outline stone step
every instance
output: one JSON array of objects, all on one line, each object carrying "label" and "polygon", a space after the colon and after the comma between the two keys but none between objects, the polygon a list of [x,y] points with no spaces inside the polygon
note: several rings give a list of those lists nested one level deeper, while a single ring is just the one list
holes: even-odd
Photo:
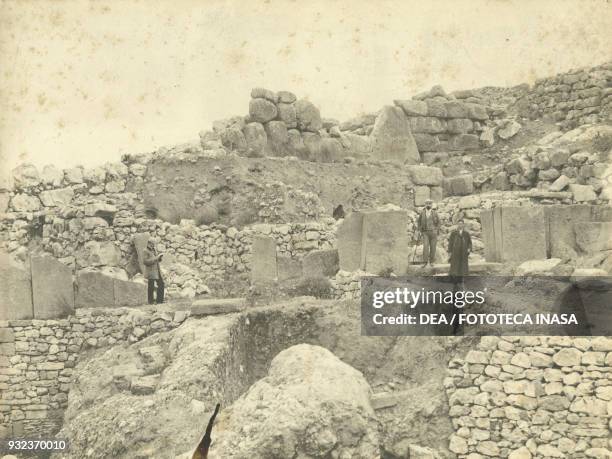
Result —
[{"label": "stone step", "polygon": [[233,313],[240,312],[246,307],[245,298],[218,298],[216,299],[202,299],[194,301],[191,306],[191,316],[201,316]]}]

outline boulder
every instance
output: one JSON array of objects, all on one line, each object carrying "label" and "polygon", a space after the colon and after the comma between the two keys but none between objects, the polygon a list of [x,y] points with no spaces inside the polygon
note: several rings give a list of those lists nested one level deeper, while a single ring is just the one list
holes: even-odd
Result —
[{"label": "boulder", "polygon": [[448,149],[452,151],[474,150],[479,149],[480,145],[478,136],[474,134],[459,134],[457,135],[453,135],[449,138],[448,143]]},{"label": "boulder", "polygon": [[323,138],[321,141],[321,147],[320,151],[321,155],[318,161],[325,162],[341,162],[345,155],[341,142],[334,138]]},{"label": "boulder", "polygon": [[296,129],[289,129],[287,132],[287,137],[288,153],[291,155],[296,156],[303,159],[307,159],[308,155],[308,150],[305,144],[301,133]]},{"label": "boulder", "polygon": [[416,100],[394,100],[394,104],[402,109],[407,116],[428,116],[427,105],[425,102]]},{"label": "boulder", "polygon": [[410,128],[410,124],[402,110],[398,107],[386,106],[381,111],[375,122],[370,138],[372,149],[372,156],[377,159],[382,160],[390,160],[402,163],[414,164],[420,162],[420,157],[418,149]]},{"label": "boulder", "polygon": [[[447,132],[454,134],[464,134],[469,132],[473,130],[474,126],[473,122],[469,119],[463,118],[454,118],[456,119],[451,119],[447,121]],[[473,144],[474,141],[472,137],[470,137],[470,142]]]},{"label": "boulder", "polygon": [[441,185],[443,178],[442,170],[438,167],[434,167],[418,165],[412,165],[405,167],[412,181],[416,185],[420,185],[437,186]]},{"label": "boulder", "polygon": [[465,174],[445,179],[443,182],[448,195],[460,196],[467,195],[473,193],[474,189],[473,182],[473,178],[472,174]]},{"label": "boulder", "polygon": [[251,91],[251,98],[257,99],[258,98],[262,98],[274,103],[278,102],[279,98],[278,94],[273,91],[263,88],[253,88]]},{"label": "boulder", "polygon": [[245,125],[243,132],[246,143],[246,148],[247,156],[252,157],[259,157],[264,156],[264,151],[267,146],[267,135],[263,125],[258,122],[252,122]]},{"label": "boulder", "polygon": [[247,150],[247,145],[245,137],[243,133],[242,128],[236,125],[233,125],[219,132],[221,140],[223,146],[229,150],[234,151],[243,152]]},{"label": "boulder", "polygon": [[297,127],[297,119],[295,106],[293,104],[281,103],[277,105],[278,111],[278,116],[281,121],[285,123],[286,127],[289,129]]},{"label": "boulder", "polygon": [[412,133],[420,133],[437,134],[442,133],[446,131],[446,123],[435,117],[426,117],[420,116],[418,117],[412,117],[408,118],[409,122],[410,129]]},{"label": "boulder", "polygon": [[564,190],[570,183],[570,179],[566,176],[564,175],[560,175],[549,187],[549,191],[557,192],[560,191]]},{"label": "boulder", "polygon": [[40,210],[41,206],[41,203],[38,197],[25,194],[16,194],[11,200],[11,206],[15,212],[34,212]]},{"label": "boulder", "polygon": [[[560,173],[557,169],[553,168],[549,168],[551,169],[542,170],[538,170],[538,179],[544,181],[551,181],[556,179],[560,177]],[[555,186],[555,190],[550,190],[553,191],[562,191],[556,189],[557,187],[556,188]]]},{"label": "boulder", "polygon": [[32,280],[32,298],[34,314],[34,319],[52,319],[65,317],[74,313],[74,291],[72,273],[72,269],[50,256],[33,256],[30,260]]},{"label": "boulder", "polygon": [[277,110],[276,105],[272,102],[266,99],[262,98],[254,98],[250,100],[249,107],[249,114],[252,121],[260,123],[265,123],[274,119],[277,115]]},{"label": "boulder", "polygon": [[291,92],[287,91],[278,91],[277,94],[279,103],[285,103],[290,104],[296,101],[297,99],[295,94]]},{"label": "boulder", "polygon": [[270,121],[265,126],[265,131],[267,135],[267,148],[273,155],[280,156],[286,156],[287,154],[288,135],[287,126],[283,121]]},{"label": "boulder", "polygon": [[468,108],[465,103],[457,100],[451,100],[453,101],[448,101],[444,103],[444,107],[448,118],[468,118]]},{"label": "boulder", "polygon": [[517,122],[513,120],[509,120],[497,129],[497,134],[501,139],[506,140],[511,138],[515,136],[520,130],[522,126]]},{"label": "boulder", "polygon": [[311,161],[318,161],[321,157],[321,136],[317,133],[307,132],[303,132],[302,137],[307,153],[307,158]]},{"label": "boulder", "polygon": [[74,196],[74,192],[72,188],[66,187],[68,188],[57,189],[40,192],[40,199],[45,207],[59,207],[68,205],[72,200]]},{"label": "boulder", "polygon": [[72,184],[78,184],[83,183],[83,168],[79,166],[71,168],[64,170],[64,178],[67,183]]},{"label": "boulder", "polygon": [[41,179],[44,184],[54,186],[52,187],[57,187],[61,186],[64,176],[63,172],[54,165],[44,165],[41,175]]},{"label": "boulder", "polygon": [[373,458],[379,456],[379,442],[376,422],[369,398],[370,389],[363,375],[358,371],[341,361],[326,349],[306,344],[301,344],[282,351],[273,359],[267,376],[257,382],[231,406],[221,412],[215,428],[215,438],[210,453],[210,459],[314,457],[354,457]]},{"label": "boulder", "polygon": [[351,156],[355,158],[359,158],[363,159],[368,157],[371,155],[372,149],[369,137],[355,134],[348,132],[342,134],[344,139],[348,142],[346,155]]},{"label": "boulder", "polygon": [[436,152],[440,147],[440,142],[437,136],[425,133],[417,133],[413,134],[419,153],[428,152]]},{"label": "boulder", "polygon": [[489,147],[493,146],[495,143],[495,129],[493,129],[488,127],[484,129],[483,130],[480,136],[480,140],[483,144],[484,146]]},{"label": "boulder", "polygon": [[471,119],[482,121],[488,120],[489,118],[486,108],[482,105],[475,103],[465,103],[468,111],[466,116]]},{"label": "boulder", "polygon": [[82,267],[105,266],[117,266],[121,258],[121,252],[118,246],[110,241],[97,241],[93,240],[85,243],[82,248],[77,251],[76,260],[78,266]]},{"label": "boulder", "polygon": [[32,187],[40,184],[41,180],[39,173],[36,167],[33,164],[27,163],[26,164],[22,164],[12,170],[12,180],[13,184],[16,189],[22,189]]},{"label": "boulder", "polygon": [[317,132],[322,128],[322,123],[319,109],[313,104],[305,99],[301,99],[295,102],[296,117],[298,129],[302,131]]}]

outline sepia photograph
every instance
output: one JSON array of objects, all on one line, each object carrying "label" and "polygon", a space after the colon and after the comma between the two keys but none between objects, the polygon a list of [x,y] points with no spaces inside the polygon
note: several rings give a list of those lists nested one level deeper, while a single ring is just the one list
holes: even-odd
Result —
[{"label": "sepia photograph", "polygon": [[0,459],[612,459],[612,1],[601,0],[0,0]]}]

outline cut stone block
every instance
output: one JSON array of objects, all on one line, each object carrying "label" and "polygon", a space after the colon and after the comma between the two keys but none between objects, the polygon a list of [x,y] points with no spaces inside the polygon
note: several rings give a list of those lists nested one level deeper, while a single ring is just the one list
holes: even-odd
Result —
[{"label": "cut stone block", "polygon": [[72,269],[50,256],[33,256],[30,261],[31,265],[34,319],[49,319],[65,317],[74,313],[74,290],[72,273]]},{"label": "cut stone block", "polygon": [[414,138],[412,135],[410,124],[402,109],[398,107],[386,106],[385,105],[376,119],[373,130],[370,136],[372,148],[372,154],[375,159],[396,161],[402,163],[414,164],[420,162],[420,155]]},{"label": "cut stone block", "polygon": [[88,271],[78,273],[77,279],[77,283],[75,291],[75,308],[106,307],[113,307],[115,303],[114,298],[114,279],[99,272]]},{"label": "cut stone block", "polygon": [[337,243],[338,249],[340,270],[352,272],[362,269],[361,263],[362,255],[363,224],[364,218],[363,213],[357,212],[349,213],[337,229]]},{"label": "cut stone block", "polygon": [[339,258],[337,249],[331,249],[327,250],[311,251],[302,260],[303,273],[304,277],[318,277],[322,276],[327,277],[333,277],[339,271]]},{"label": "cut stone block", "polygon": [[444,183],[448,195],[458,196],[468,195],[474,192],[473,177],[470,173],[446,179]]},{"label": "cut stone block", "polygon": [[404,275],[408,266],[408,251],[410,242],[407,232],[408,218],[406,211],[380,211],[364,213],[363,232],[363,245],[361,265],[365,267],[366,272],[377,274],[390,269],[396,274]]},{"label": "cut stone block", "polygon": [[299,279],[303,276],[302,265],[302,260],[285,256],[278,256],[277,260],[278,278],[280,282],[291,280],[295,280]]},{"label": "cut stone block", "polygon": [[274,281],[278,276],[276,256],[276,243],[273,238],[262,236],[256,236],[253,238],[252,247],[251,278],[252,282],[265,282]]},{"label": "cut stone block", "polygon": [[119,279],[113,279],[113,288],[114,302],[115,306],[135,306],[147,304],[148,299],[147,296],[147,285],[142,283],[121,280]]},{"label": "cut stone block", "polygon": [[411,179],[415,185],[425,185],[434,186],[441,185],[443,178],[442,170],[440,168],[420,165],[413,165],[406,168],[410,175]]},{"label": "cut stone block", "polygon": [[205,299],[194,301],[191,307],[191,315],[194,316],[210,315],[234,313],[239,312],[245,309],[245,298],[225,298],[223,299]]},{"label": "cut stone block", "polygon": [[423,206],[430,197],[431,195],[429,186],[416,186],[414,189],[414,205],[418,207]]},{"label": "cut stone block", "polygon": [[535,259],[544,259],[547,255],[547,226],[545,220],[543,207],[503,207],[501,211],[501,230],[502,240],[501,257],[503,262],[512,261],[518,262]]},{"label": "cut stone block", "polygon": [[548,240],[548,256],[553,257],[564,258],[568,250],[576,250],[576,237],[574,233],[574,224],[581,222],[586,222],[591,220],[591,206],[585,205],[553,205],[544,207],[545,217],[547,222]]},{"label": "cut stone block", "polygon": [[574,224],[576,243],[579,248],[584,252],[589,253],[593,253],[608,250],[612,250],[612,222],[576,222]]},{"label": "cut stone block", "polygon": [[24,269],[12,265],[8,254],[0,252],[0,320],[10,320],[33,319],[32,291],[31,278],[29,269]]}]

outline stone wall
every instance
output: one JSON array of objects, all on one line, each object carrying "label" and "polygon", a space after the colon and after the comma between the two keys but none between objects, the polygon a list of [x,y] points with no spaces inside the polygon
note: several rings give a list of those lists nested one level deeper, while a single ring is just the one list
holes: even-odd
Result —
[{"label": "stone wall", "polygon": [[72,372],[80,353],[88,349],[104,347],[121,342],[136,342],[151,334],[172,329],[181,324],[189,315],[188,311],[171,311],[163,307],[147,307],[138,309],[119,308],[115,309],[79,309],[73,316],[58,320],[22,320],[0,321],[0,438],[21,437],[37,438],[54,434],[61,426],[72,379]]},{"label": "stone wall", "polygon": [[532,116],[541,116],[545,115],[560,123],[564,128],[568,129],[585,124],[593,124],[603,121],[609,120],[612,112],[612,63],[607,63],[599,66],[572,71],[536,81],[528,96],[528,101],[533,112]]},{"label": "stone wall", "polygon": [[534,457],[583,458],[598,458],[611,457],[612,442],[612,339],[604,337],[592,338],[546,337],[483,337],[476,350],[469,351],[464,359],[450,361],[449,374],[445,381],[453,425],[455,432],[450,438],[449,448],[458,458],[481,459],[488,457],[507,457],[511,459],[521,459]]}]

